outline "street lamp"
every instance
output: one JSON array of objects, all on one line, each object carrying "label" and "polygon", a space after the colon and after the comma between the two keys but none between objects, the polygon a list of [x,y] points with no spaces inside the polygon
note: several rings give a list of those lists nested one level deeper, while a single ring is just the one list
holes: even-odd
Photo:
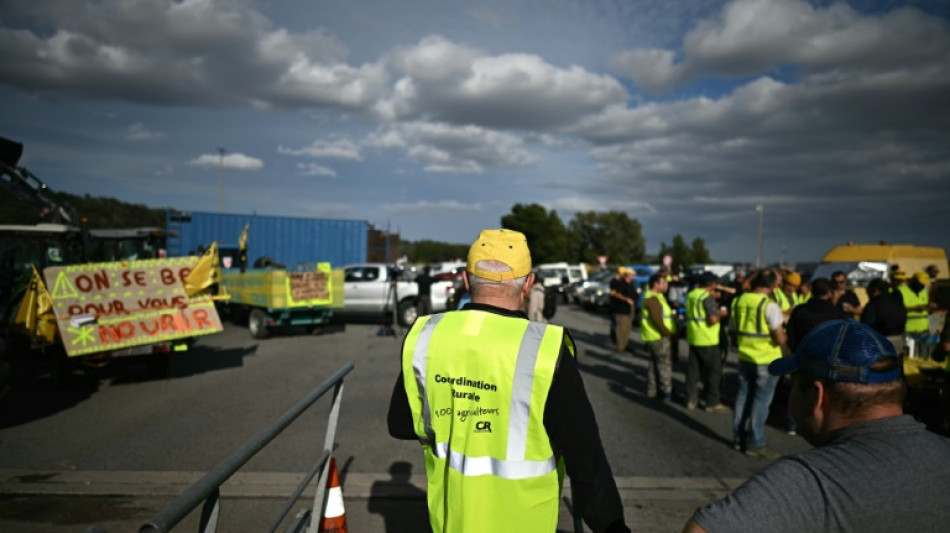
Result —
[{"label": "street lamp", "polygon": [[764,203],[760,202],[756,207],[756,212],[759,212],[758,231],[758,242],[756,262],[756,268],[762,268],[763,246],[764,224],[764,212],[765,210]]},{"label": "street lamp", "polygon": [[220,184],[219,189],[219,210],[220,214],[223,214],[224,208],[224,175],[223,158],[226,151],[225,147],[218,147],[217,149],[219,153],[219,180]]}]

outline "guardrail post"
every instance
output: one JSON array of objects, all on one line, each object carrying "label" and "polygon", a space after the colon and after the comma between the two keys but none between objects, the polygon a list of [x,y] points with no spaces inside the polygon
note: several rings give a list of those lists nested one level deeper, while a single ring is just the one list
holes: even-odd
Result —
[{"label": "guardrail post", "polygon": [[211,493],[205,501],[203,506],[202,511],[199,529],[201,533],[215,533],[220,512],[220,486]]},{"label": "guardrail post", "polygon": [[323,516],[323,511],[326,505],[326,485],[328,474],[328,466],[332,456],[332,452],[339,415],[340,406],[344,383],[341,379],[335,386],[323,450],[328,459],[321,469],[316,488],[310,518],[310,522],[307,533],[318,533],[319,524]]}]

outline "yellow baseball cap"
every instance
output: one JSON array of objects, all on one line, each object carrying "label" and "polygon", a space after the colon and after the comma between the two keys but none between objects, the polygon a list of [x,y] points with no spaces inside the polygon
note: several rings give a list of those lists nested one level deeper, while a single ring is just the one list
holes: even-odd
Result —
[{"label": "yellow baseball cap", "polygon": [[907,278],[906,273],[902,271],[897,271],[893,273],[892,278],[895,280],[906,280]]},{"label": "yellow baseball cap", "polygon": [[[525,235],[517,231],[506,229],[487,229],[481,231],[478,238],[470,247],[467,259],[467,271],[481,278],[494,281],[500,281],[518,278],[528,275],[531,271],[532,263]],[[490,272],[476,268],[477,262],[485,260],[492,260],[501,262],[511,268],[511,272]]]},{"label": "yellow baseball cap", "polygon": [[915,272],[914,277],[920,284],[925,285],[930,285],[930,279],[929,275],[924,272]]},{"label": "yellow baseball cap", "polygon": [[793,287],[799,287],[801,284],[801,276],[796,272],[790,272],[785,275],[785,279],[788,284]]}]

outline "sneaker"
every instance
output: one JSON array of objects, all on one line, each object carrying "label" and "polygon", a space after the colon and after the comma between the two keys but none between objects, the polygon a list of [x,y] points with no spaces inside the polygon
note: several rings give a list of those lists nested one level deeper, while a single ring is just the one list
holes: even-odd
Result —
[{"label": "sneaker", "polygon": [[760,447],[762,448],[748,449],[745,451],[745,455],[762,459],[774,460],[780,458],[782,455],[770,449],[765,447]]},{"label": "sneaker", "polygon": [[791,436],[795,436],[797,435],[797,431],[794,429],[789,429],[787,432],[787,434]]},{"label": "sneaker", "polygon": [[737,451],[742,452],[742,445],[738,442],[734,442],[733,445],[733,449]]},{"label": "sneaker", "polygon": [[729,413],[730,409],[726,406],[722,404],[716,404],[716,405],[705,407],[705,411],[709,413]]},{"label": "sneaker", "polygon": [[697,406],[696,402],[688,402],[686,405],[686,409],[689,410],[695,410]]}]

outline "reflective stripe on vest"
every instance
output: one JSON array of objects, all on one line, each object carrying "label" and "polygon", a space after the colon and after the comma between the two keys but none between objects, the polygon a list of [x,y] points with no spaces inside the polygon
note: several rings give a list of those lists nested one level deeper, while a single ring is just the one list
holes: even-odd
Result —
[{"label": "reflective stripe on vest", "polygon": [[[642,309],[641,318],[641,338],[643,342],[652,342],[661,340],[663,336],[650,319],[650,314],[645,304]],[[662,322],[670,332],[675,332],[675,324],[672,313],[672,310],[665,297],[662,293],[657,293],[647,290],[642,297],[644,302],[652,297],[656,297],[662,308]]]},{"label": "reflective stripe on vest", "polygon": [[778,288],[773,290],[773,293],[775,301],[779,306],[783,313],[791,308],[791,304],[787,296],[782,289]]},{"label": "reflective stripe on vest", "polygon": [[420,317],[407,335],[402,354],[404,381],[416,434],[424,445],[428,486],[427,497],[432,531],[518,531],[550,533],[556,529],[562,470],[543,425],[543,411],[562,345],[574,352],[561,327],[477,310],[466,310]]},{"label": "reflective stripe on vest", "polygon": [[900,291],[905,307],[908,309],[905,330],[908,333],[920,333],[929,331],[929,315],[927,310],[910,311],[910,307],[923,306],[929,305],[929,294],[925,287],[918,293],[914,293],[912,289],[905,284],[899,286],[898,290]]},{"label": "reflective stripe on vest", "polygon": [[708,292],[701,288],[697,288],[689,292],[686,299],[687,315],[687,343],[693,346],[717,346],[719,343],[719,338],[720,324],[709,325],[705,304],[706,300],[711,296]]},{"label": "reflective stripe on vest", "polygon": [[738,338],[738,345],[739,359],[759,365],[767,364],[781,356],[781,348],[773,342],[765,314],[769,300],[765,294],[751,292],[746,292],[734,300],[732,306],[732,313]]}]

